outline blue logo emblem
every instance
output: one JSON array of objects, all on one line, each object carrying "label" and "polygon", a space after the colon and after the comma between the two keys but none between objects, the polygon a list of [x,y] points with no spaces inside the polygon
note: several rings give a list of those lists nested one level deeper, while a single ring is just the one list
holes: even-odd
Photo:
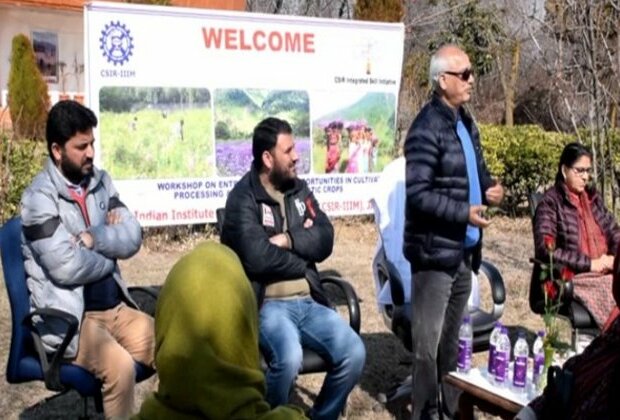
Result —
[{"label": "blue logo emblem", "polygon": [[112,21],[101,31],[100,44],[100,48],[103,52],[103,56],[107,58],[108,62],[112,63],[116,66],[118,64],[122,65],[129,60],[129,58],[132,54],[133,46],[133,38],[130,34],[130,30],[123,24],[118,21],[114,22]]}]

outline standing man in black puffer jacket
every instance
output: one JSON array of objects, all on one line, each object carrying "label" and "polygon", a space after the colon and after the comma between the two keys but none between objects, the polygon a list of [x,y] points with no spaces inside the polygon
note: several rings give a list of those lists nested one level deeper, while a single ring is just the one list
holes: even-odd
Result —
[{"label": "standing man in black puffer jacket", "polygon": [[470,100],[474,80],[470,61],[465,52],[455,45],[444,45],[431,57],[430,74],[434,89],[433,96],[416,117],[407,135],[405,146],[406,168],[406,219],[404,243],[404,252],[412,267],[413,407],[413,419],[453,417],[457,395],[440,382],[443,376],[456,368],[458,348],[458,332],[471,288],[471,271],[477,272],[481,262],[482,230],[491,223],[483,216],[487,205],[498,205],[503,197],[503,187],[491,178],[483,158],[477,126],[462,106]]}]

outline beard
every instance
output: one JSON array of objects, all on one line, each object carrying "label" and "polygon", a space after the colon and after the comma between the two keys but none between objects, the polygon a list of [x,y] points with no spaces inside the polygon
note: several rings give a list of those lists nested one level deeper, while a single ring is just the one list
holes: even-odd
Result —
[{"label": "beard", "polygon": [[80,185],[85,178],[93,174],[93,168],[94,168],[92,159],[88,159],[81,165],[77,165],[73,162],[68,159],[66,155],[63,154],[61,160],[60,167],[61,171],[66,178],[71,182],[76,185]]},{"label": "beard", "polygon": [[293,171],[293,175],[291,175],[291,169],[275,165],[269,175],[269,180],[272,185],[278,190],[282,192],[287,190],[293,186],[295,181],[296,177],[294,170]]}]

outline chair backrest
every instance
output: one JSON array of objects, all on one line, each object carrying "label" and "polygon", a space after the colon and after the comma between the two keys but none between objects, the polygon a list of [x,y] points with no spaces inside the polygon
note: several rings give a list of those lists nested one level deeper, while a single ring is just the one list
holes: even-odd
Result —
[{"label": "chair backrest", "polygon": [[387,285],[382,284],[385,280],[374,277],[381,289],[377,291],[377,301],[381,304],[388,304],[393,303],[399,305],[410,301],[411,267],[402,252],[404,240],[405,206],[406,195],[405,186],[405,157],[399,157],[386,166],[380,176],[374,196],[371,201],[375,217],[375,221],[378,237],[376,252],[373,262],[373,271],[375,275],[382,272],[376,268],[388,269],[390,277]]},{"label": "chair backrest", "polygon": [[[530,280],[529,301],[530,308],[534,313],[541,314],[544,312],[544,295],[541,286],[540,278],[541,272],[540,264],[534,263]],[[533,192],[528,197],[528,201],[532,225],[534,231],[534,220],[537,206],[543,198],[543,194],[539,192]]]},{"label": "chair backrest", "polygon": [[225,208],[219,208],[217,209],[216,210],[216,231],[217,229],[219,236],[220,234],[221,236],[225,218]]},{"label": "chair backrest", "polygon": [[381,212],[374,198],[370,200],[373,209],[378,239],[377,246],[372,264],[374,278],[376,282],[376,286],[377,302],[381,305],[379,296],[384,288],[390,293],[392,303],[396,305],[403,305],[405,302],[405,294],[402,282],[402,277],[398,270],[388,258],[385,250],[383,236],[380,228]]},{"label": "chair backrest", "polygon": [[528,201],[530,210],[530,214],[532,222],[534,221],[535,212],[538,205],[544,196],[544,194],[539,192],[532,192],[528,197]]},{"label": "chair backrest", "polygon": [[11,344],[6,374],[8,383],[16,383],[24,381],[20,378],[19,366],[20,360],[27,356],[36,356],[33,340],[29,330],[22,321],[30,313],[29,293],[27,288],[23,257],[21,247],[21,218],[15,217],[6,222],[0,229],[0,250],[4,277],[11,309],[12,327]]}]

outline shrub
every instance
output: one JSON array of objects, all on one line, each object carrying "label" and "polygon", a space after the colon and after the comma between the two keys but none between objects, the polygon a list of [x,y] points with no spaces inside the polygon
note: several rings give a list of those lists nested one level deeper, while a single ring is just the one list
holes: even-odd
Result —
[{"label": "shrub", "polygon": [[14,133],[17,138],[23,138],[44,139],[47,113],[50,103],[47,85],[38,69],[32,44],[26,35],[18,34],[13,38],[11,55],[8,88],[8,102]]},{"label": "shrub", "polygon": [[523,125],[510,127],[489,125],[480,125],[481,137],[486,162],[490,172],[500,180],[505,190],[505,197],[501,207],[513,216],[517,214],[519,206],[525,202],[530,193],[550,185],[554,179],[561,152],[565,144],[575,140],[573,136],[555,132],[547,132],[538,126],[530,125]]},{"label": "shrub", "polygon": [[13,141],[7,132],[0,132],[0,221],[4,221],[18,214],[21,195],[24,189],[31,183],[34,176],[40,171],[47,156],[47,151],[44,143],[32,140]]},{"label": "shrub", "polygon": [[226,140],[231,138],[230,129],[228,125],[223,121],[218,121],[215,126],[215,138],[219,140]]}]

